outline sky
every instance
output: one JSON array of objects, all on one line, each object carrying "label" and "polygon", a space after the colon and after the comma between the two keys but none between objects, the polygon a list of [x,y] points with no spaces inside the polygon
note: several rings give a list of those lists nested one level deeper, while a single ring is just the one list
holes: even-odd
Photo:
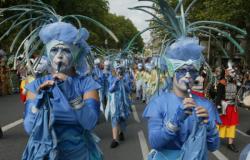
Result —
[{"label": "sky", "polygon": [[[138,0],[109,0],[109,2],[110,12],[118,15],[122,15],[130,19],[137,28],[140,32],[141,31],[149,26],[149,22],[144,21],[147,20],[151,19],[151,16],[141,11],[135,10],[131,10],[127,8],[130,8],[141,5],[151,5],[151,3],[150,2],[146,2],[144,1],[138,2]],[[147,43],[150,39],[150,32],[148,31],[141,35],[145,43]]]}]

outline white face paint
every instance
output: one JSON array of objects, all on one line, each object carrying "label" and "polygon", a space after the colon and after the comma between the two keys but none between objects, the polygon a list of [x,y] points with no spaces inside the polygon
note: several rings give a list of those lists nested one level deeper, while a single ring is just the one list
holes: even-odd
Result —
[{"label": "white face paint", "polygon": [[186,92],[188,88],[187,89],[187,84],[188,82],[190,89],[192,86],[194,81],[198,75],[199,75],[197,70],[194,67],[185,65],[185,66],[182,67],[176,71],[174,75],[173,82],[174,87],[180,90]]},{"label": "white face paint", "polygon": [[70,71],[68,70],[72,67],[73,61],[73,57],[71,49],[69,45],[65,44],[57,44],[51,48],[49,53],[49,57],[51,61],[51,66],[54,71],[57,71],[58,67],[58,64],[61,63],[60,72],[65,72]]}]

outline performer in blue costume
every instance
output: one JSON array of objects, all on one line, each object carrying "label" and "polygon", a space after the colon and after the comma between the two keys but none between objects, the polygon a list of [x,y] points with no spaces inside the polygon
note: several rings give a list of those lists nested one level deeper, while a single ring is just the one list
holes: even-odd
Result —
[{"label": "performer in blue costume", "polygon": [[110,95],[109,93],[108,103],[106,108],[105,113],[106,118],[111,120],[112,125],[112,129],[113,139],[111,143],[110,147],[113,148],[117,147],[119,145],[119,141],[123,141],[124,139],[124,132],[126,128],[126,121],[128,118],[131,112],[130,108],[131,104],[131,102],[129,98],[129,94],[131,89],[129,85],[129,82],[126,80],[124,76],[125,72],[124,67],[118,66],[117,66],[115,70],[115,75],[111,75],[109,78],[109,89]]},{"label": "performer in blue costume", "polygon": [[208,150],[215,151],[219,146],[219,139],[218,132],[216,128],[216,122],[220,122],[214,104],[206,99],[193,95],[193,98],[188,98],[187,83],[191,85],[197,76],[202,60],[202,52],[203,48],[198,44],[198,40],[191,38],[181,38],[166,49],[166,65],[170,74],[168,87],[167,90],[151,100],[144,112],[143,116],[148,119],[148,124],[149,142],[154,150],[152,151],[149,159],[154,159],[155,154],[163,154],[166,160],[178,159],[179,154],[182,146],[189,136],[191,132],[195,117],[192,113],[193,109],[198,117],[202,118],[203,122],[207,124],[207,142]]},{"label": "performer in blue costume", "polygon": [[[230,41],[242,52],[244,52],[240,45],[221,28],[231,28],[241,34],[247,33],[232,25],[216,21],[202,21],[192,22],[187,19],[190,9],[196,1],[183,5],[184,1],[180,0],[174,9],[166,0],[148,0],[154,3],[153,7],[151,6],[138,6],[134,8],[145,12],[153,16],[156,24],[154,28],[164,31],[167,38],[163,43],[161,56],[162,69],[166,69],[167,73],[166,88],[158,95],[153,96],[145,110],[143,116],[148,119],[148,134],[149,142],[154,150],[149,154],[149,159],[166,160],[198,160],[207,160],[207,150],[214,151],[219,148],[219,138],[216,123],[221,123],[214,104],[208,100],[191,94],[191,88],[193,82],[197,76],[202,63],[206,64],[203,59],[202,53],[203,47],[199,45],[199,40],[194,36],[203,34],[214,37],[220,33]],[[196,147],[196,151],[191,149]],[[199,145],[194,146],[199,143]]]},{"label": "performer in blue costume", "polygon": [[94,61],[94,69],[93,67],[92,75],[95,81],[97,81],[102,87],[103,85],[103,73],[100,67],[100,64],[101,62],[99,58],[96,58]]},{"label": "performer in blue costume", "polygon": [[94,61],[94,67],[92,71],[92,76],[93,78],[101,87],[98,92],[99,94],[99,96],[101,104],[101,111],[104,111],[104,104],[103,106],[104,102],[103,104],[104,100],[104,79],[103,79],[104,77],[103,72],[100,67],[102,66],[100,66],[101,64],[101,60],[98,58],[97,57]]},{"label": "performer in blue costume", "polygon": [[125,77],[126,81],[130,82],[129,83],[129,87],[130,85],[131,87],[130,93],[131,93],[133,84],[134,82],[134,76],[131,68],[130,67],[126,67]]},{"label": "performer in blue costume", "polygon": [[109,78],[111,75],[111,65],[109,60],[105,60],[104,63],[103,76],[102,80],[103,78],[103,87],[102,91],[103,99],[101,103],[103,104],[104,110],[105,110],[107,104],[109,92]]},{"label": "performer in blue costume", "polygon": [[[79,54],[89,53],[89,47],[86,42],[88,35],[87,30],[82,28],[79,30],[69,23],[57,22],[44,26],[39,33],[40,38],[46,46],[46,52],[51,64],[52,70],[52,74],[36,79],[25,87],[28,92],[24,121],[24,126],[27,133],[31,134],[32,130],[36,124],[34,124],[38,110],[40,106],[38,105],[43,98],[45,89],[51,88],[52,97],[50,100],[52,107],[53,118],[54,120],[53,126],[57,138],[57,142],[58,159],[64,160],[68,159],[73,160],[97,160],[102,159],[102,155],[96,144],[94,137],[91,134],[91,130],[94,128],[99,117],[99,108],[100,106],[97,89],[101,86],[89,76],[81,76],[76,73],[75,62]],[[56,81],[62,81],[60,85],[55,85]],[[24,154],[24,159],[26,159]]]},{"label": "performer in blue costume", "polygon": [[[86,41],[90,35],[87,30],[83,28],[81,22],[86,20],[93,23],[105,31],[114,38],[116,42],[118,41],[115,35],[107,28],[97,21],[89,17],[80,15],[69,15],[61,16],[56,13],[52,6],[44,3],[40,0],[34,0],[28,4],[12,6],[8,8],[4,8],[3,12],[12,12],[15,16],[8,17],[2,22],[12,22],[11,26],[6,33],[17,34],[10,47],[11,53],[15,53],[14,69],[17,67],[17,58],[20,54],[25,57],[29,70],[35,75],[34,67],[30,62],[30,57],[35,51],[37,56],[40,48],[45,48],[40,50],[40,56],[46,54],[51,69],[50,74],[37,79],[25,87],[27,91],[27,101],[25,102],[24,125],[25,130],[30,136],[21,160],[24,160],[97,160],[102,160],[102,154],[97,145],[98,138],[91,133],[95,127],[99,116],[99,109],[100,105],[97,91],[101,86],[85,73],[88,69],[87,59],[91,59],[90,48]],[[72,20],[78,24],[78,28],[69,23]],[[17,31],[16,26],[22,27]],[[3,37],[8,36],[5,33]],[[20,42],[17,47],[17,41]]]}]

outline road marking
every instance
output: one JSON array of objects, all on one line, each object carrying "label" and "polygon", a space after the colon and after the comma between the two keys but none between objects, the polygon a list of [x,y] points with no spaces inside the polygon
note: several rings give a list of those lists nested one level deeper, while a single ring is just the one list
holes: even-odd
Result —
[{"label": "road marking", "polygon": [[140,123],[141,122],[138,115],[135,105],[132,105],[132,112],[133,110],[132,114],[133,112],[133,116],[136,122]]},{"label": "road marking", "polygon": [[250,160],[250,153],[248,153],[247,156],[246,160]]},{"label": "road marking", "polygon": [[250,136],[243,132],[238,129],[236,129],[236,131],[246,137],[250,137]]},{"label": "road marking", "polygon": [[218,150],[217,150],[213,152],[212,153],[220,160],[228,160],[228,158]]},{"label": "road marking", "polygon": [[5,132],[10,129],[22,123],[23,123],[23,119],[20,119],[16,121],[7,125],[2,127],[2,131]]},{"label": "road marking", "polygon": [[142,130],[141,129],[138,133],[140,145],[143,157],[143,160],[147,160],[147,156],[149,152],[149,149],[147,144],[146,141],[144,134]]}]

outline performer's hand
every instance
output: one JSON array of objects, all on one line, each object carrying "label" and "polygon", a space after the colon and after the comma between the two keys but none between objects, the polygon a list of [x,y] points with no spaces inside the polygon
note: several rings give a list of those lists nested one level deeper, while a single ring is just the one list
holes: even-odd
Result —
[{"label": "performer's hand", "polygon": [[45,89],[47,89],[51,87],[55,84],[55,81],[53,80],[48,80],[43,83],[38,87],[38,91]]},{"label": "performer's hand", "polygon": [[204,123],[208,123],[208,119],[209,115],[207,109],[201,106],[197,106],[195,109],[197,116],[202,118]]},{"label": "performer's hand", "polygon": [[192,110],[195,106],[196,108],[196,104],[192,98],[185,98],[183,101],[184,110],[186,114],[191,115],[192,114]]},{"label": "performer's hand", "polygon": [[55,73],[54,75],[53,73],[53,78],[59,80],[65,81],[68,77],[68,76],[63,73]]}]

